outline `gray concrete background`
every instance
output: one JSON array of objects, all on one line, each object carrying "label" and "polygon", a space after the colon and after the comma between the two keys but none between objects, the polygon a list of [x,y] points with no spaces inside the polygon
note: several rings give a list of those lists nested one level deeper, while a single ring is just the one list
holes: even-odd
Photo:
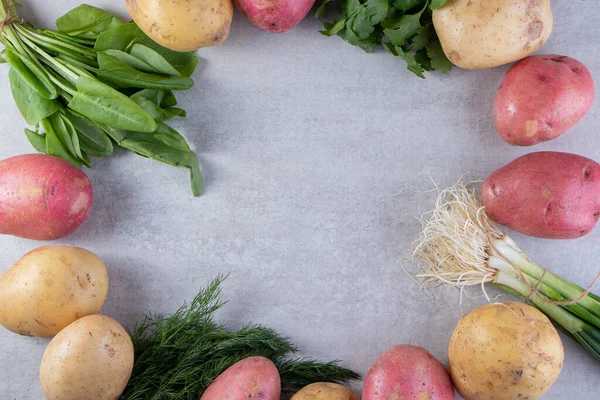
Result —
[{"label": "gray concrete background", "polygon": [[[175,123],[199,154],[206,181],[206,194],[197,200],[191,196],[186,172],[119,151],[115,156],[95,162],[88,174],[94,185],[95,203],[88,221],[73,235],[58,243],[82,246],[98,254],[109,266],[110,290],[103,312],[130,327],[147,311],[172,312],[219,273],[231,273],[222,290],[229,302],[218,316],[234,330],[246,323],[264,323],[291,337],[307,355],[323,360],[342,359],[345,365],[364,374],[381,352],[396,344],[410,343],[426,347],[446,363],[448,339],[462,314],[485,300],[465,300],[461,309],[457,292],[440,288],[436,305],[419,293],[417,285],[403,273],[397,261],[409,255],[420,226],[413,217],[429,209],[430,176],[444,187],[468,172],[471,179],[481,179],[518,156],[537,150],[572,151],[600,161],[600,101],[596,101],[589,115],[565,136],[534,148],[515,148],[504,143],[494,131],[492,108],[495,91],[507,67],[472,72],[456,69],[448,75],[431,74],[423,81],[406,71],[403,62],[382,51],[368,55],[338,39],[319,35],[320,24],[309,17],[290,33],[275,36],[253,27],[236,12],[231,36],[222,46],[198,51],[205,63],[194,77],[198,86],[178,98],[190,116]],[[554,1],[555,30],[543,52],[569,55],[585,63],[600,83],[600,10],[592,1]],[[47,340],[20,337],[0,328],[0,399],[43,399],[38,382],[38,366]],[[584,286],[598,273],[600,228],[585,238],[569,241],[548,241],[514,235],[515,240],[539,263]],[[544,399],[598,399],[600,365],[565,337],[566,360],[563,373]],[[22,132],[25,125],[10,96],[5,65],[0,68],[0,159],[33,151]],[[52,26],[54,19],[79,3],[75,0],[25,0],[24,15],[41,25]],[[0,238],[3,271],[41,243],[4,236]],[[123,1],[89,0],[93,4],[125,15]]]}]

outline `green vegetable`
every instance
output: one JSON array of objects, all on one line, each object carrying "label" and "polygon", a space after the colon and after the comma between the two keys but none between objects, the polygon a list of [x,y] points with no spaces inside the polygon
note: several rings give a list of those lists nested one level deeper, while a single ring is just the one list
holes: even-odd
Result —
[{"label": "green vegetable", "polygon": [[381,46],[395,56],[403,58],[407,64],[409,70],[424,79],[424,72],[436,70],[445,73],[452,69],[452,65],[442,50],[441,45],[433,28],[432,15],[432,10],[442,7],[448,0],[325,0],[317,12],[317,18],[323,19],[330,7],[334,6],[338,11],[336,16],[329,22],[325,23],[325,28],[321,33],[327,36],[338,35],[351,44],[360,47],[367,52],[373,52],[377,47]]},{"label": "green vegetable", "polygon": [[190,304],[186,304],[172,315],[149,314],[137,325],[132,334],[135,351],[135,363],[131,378],[120,400],[139,400],[143,399],[164,400],[168,399],[187,400],[198,400],[210,383],[231,365],[249,356],[261,356],[271,359],[279,369],[284,391],[298,389],[313,382],[341,382],[359,378],[356,373],[338,366],[338,362],[322,363],[309,359],[298,359],[293,356],[298,350],[288,339],[279,335],[271,329],[260,326],[247,326],[236,332],[227,331],[223,325],[214,322],[214,315],[224,304],[220,299],[223,277],[219,277],[198,294]]},{"label": "green vegetable", "polygon": [[92,166],[89,156],[104,157],[113,154],[113,143],[140,155],[171,165],[190,169],[192,193],[198,197],[202,191],[202,179],[199,162],[182,135],[163,123],[169,119],[187,116],[183,109],[174,106],[178,104],[172,91],[190,89],[195,83],[190,77],[199,62],[194,53],[180,53],[169,50],[153,42],[133,23],[126,23],[106,11],[84,4],[70,11],[56,21],[58,31],[40,30],[19,20],[13,0],[0,0],[0,19],[5,20],[0,39],[5,47],[2,59],[10,65],[9,80],[14,100],[26,122],[36,128],[25,130],[25,135],[37,151],[58,156],[77,166]]},{"label": "green vegetable", "polygon": [[439,192],[435,209],[423,218],[423,229],[414,254],[415,261],[421,265],[421,272],[417,275],[424,289],[443,284],[463,290],[471,285],[482,286],[486,283],[491,283],[526,301],[544,313],[557,326],[578,342],[594,357],[600,362],[600,297],[582,288],[559,276],[548,271],[532,261],[522,252],[513,240],[503,233],[496,224],[487,217],[481,202],[464,184],[459,183],[454,186]]}]

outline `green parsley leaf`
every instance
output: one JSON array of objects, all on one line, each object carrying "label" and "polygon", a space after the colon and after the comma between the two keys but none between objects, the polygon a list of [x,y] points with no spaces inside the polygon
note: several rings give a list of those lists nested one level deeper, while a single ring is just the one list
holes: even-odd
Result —
[{"label": "green parsley leaf", "polygon": [[338,34],[341,30],[345,29],[346,21],[347,20],[343,19],[338,21],[334,24],[335,23],[327,23],[323,26],[325,26],[325,30],[321,31],[322,34],[326,36],[332,36]]},{"label": "green parsley leaf", "polygon": [[425,79],[424,72],[425,70],[422,65],[418,62],[413,53],[409,51],[405,51],[400,47],[396,45],[396,51],[400,57],[401,57],[406,61],[408,70],[409,70],[415,74],[420,78]]},{"label": "green parsley leaf", "polygon": [[425,48],[430,41],[435,40],[435,31],[432,23],[422,27],[417,34],[413,39],[411,45],[411,50],[418,51]]},{"label": "green parsley leaf", "polygon": [[408,69],[420,77],[424,79],[424,72],[436,69],[445,72],[449,71],[452,67],[442,51],[438,38],[432,23],[432,10],[443,6],[448,0],[326,0],[317,12],[317,18],[323,18],[329,6],[333,6],[338,10],[338,14],[325,22],[325,28],[321,33],[329,37],[336,34],[351,44],[360,47],[367,52],[373,52],[379,45],[396,57],[401,57],[407,63]]},{"label": "green parsley leaf", "polygon": [[422,0],[395,0],[393,4],[394,8],[399,11],[404,12],[411,11],[409,10],[413,9],[417,7],[415,6],[422,5],[424,1]]},{"label": "green parsley leaf", "polygon": [[427,53],[431,61],[431,67],[443,73],[447,73],[452,69],[453,65],[446,56],[442,48],[441,44],[439,40],[430,43],[427,47]]},{"label": "green parsley leaf", "polygon": [[397,46],[403,46],[407,40],[418,34],[421,28],[420,19],[420,14],[410,15],[402,15],[392,26],[394,27],[384,29],[384,33],[391,43]]},{"label": "green parsley leaf", "polygon": [[432,0],[430,6],[431,10],[434,10],[442,7],[446,4],[448,0]]}]

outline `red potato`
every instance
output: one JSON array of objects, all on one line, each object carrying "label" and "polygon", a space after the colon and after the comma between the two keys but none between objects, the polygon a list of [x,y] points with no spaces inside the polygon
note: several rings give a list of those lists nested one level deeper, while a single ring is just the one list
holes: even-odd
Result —
[{"label": "red potato", "polygon": [[574,154],[555,152],[537,152],[518,158],[490,175],[482,186],[482,199],[488,216],[493,220],[523,234],[547,239],[571,239],[586,235],[593,229],[600,215],[600,164],[590,159]]},{"label": "red potato", "polygon": [[497,129],[502,138],[511,145],[528,146],[554,139],[563,134],[585,116],[593,102],[595,89],[592,78],[587,68],[580,62],[569,57],[554,55],[540,55],[528,57],[514,64],[507,72],[497,93],[494,106],[494,116]]},{"label": "red potato", "polygon": [[83,172],[69,163],[57,157],[40,154],[28,154],[10,158],[0,162],[0,234],[7,234],[35,240],[53,240],[65,237],[73,232],[87,219],[92,203],[93,196],[91,183]]},{"label": "red potato", "polygon": [[308,14],[316,0],[235,0],[235,4],[253,25],[273,33],[282,33],[288,31],[294,27]]},{"label": "red potato", "polygon": [[250,399],[273,400],[280,400],[281,390],[281,386],[279,373],[273,362],[266,358],[262,357],[249,357],[238,362],[231,366],[215,379],[202,395],[201,400],[245,400]]},{"label": "red potato", "polygon": [[424,348],[410,345],[400,345],[391,348],[380,356],[378,360],[371,367],[367,374],[364,385],[362,400],[390,400],[394,399],[413,400],[444,400],[455,399],[454,388],[450,377],[445,367]]}]

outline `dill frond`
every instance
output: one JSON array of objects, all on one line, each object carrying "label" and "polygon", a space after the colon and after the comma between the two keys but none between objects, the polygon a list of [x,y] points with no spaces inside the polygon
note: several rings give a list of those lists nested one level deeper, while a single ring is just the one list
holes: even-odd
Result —
[{"label": "dill frond", "polygon": [[228,332],[224,326],[213,321],[215,312],[225,304],[220,300],[221,285],[227,276],[218,276],[189,303],[185,304],[171,315],[147,314],[131,333],[135,349],[135,362],[132,376],[120,400],[197,400],[216,377],[233,364],[247,357],[260,356],[271,359],[280,370],[283,391],[290,391],[314,382],[342,382],[358,378],[357,374],[339,366],[338,362],[322,363],[314,360],[293,358],[298,349],[288,339],[278,334],[272,329],[258,325],[247,326],[236,332]]}]

